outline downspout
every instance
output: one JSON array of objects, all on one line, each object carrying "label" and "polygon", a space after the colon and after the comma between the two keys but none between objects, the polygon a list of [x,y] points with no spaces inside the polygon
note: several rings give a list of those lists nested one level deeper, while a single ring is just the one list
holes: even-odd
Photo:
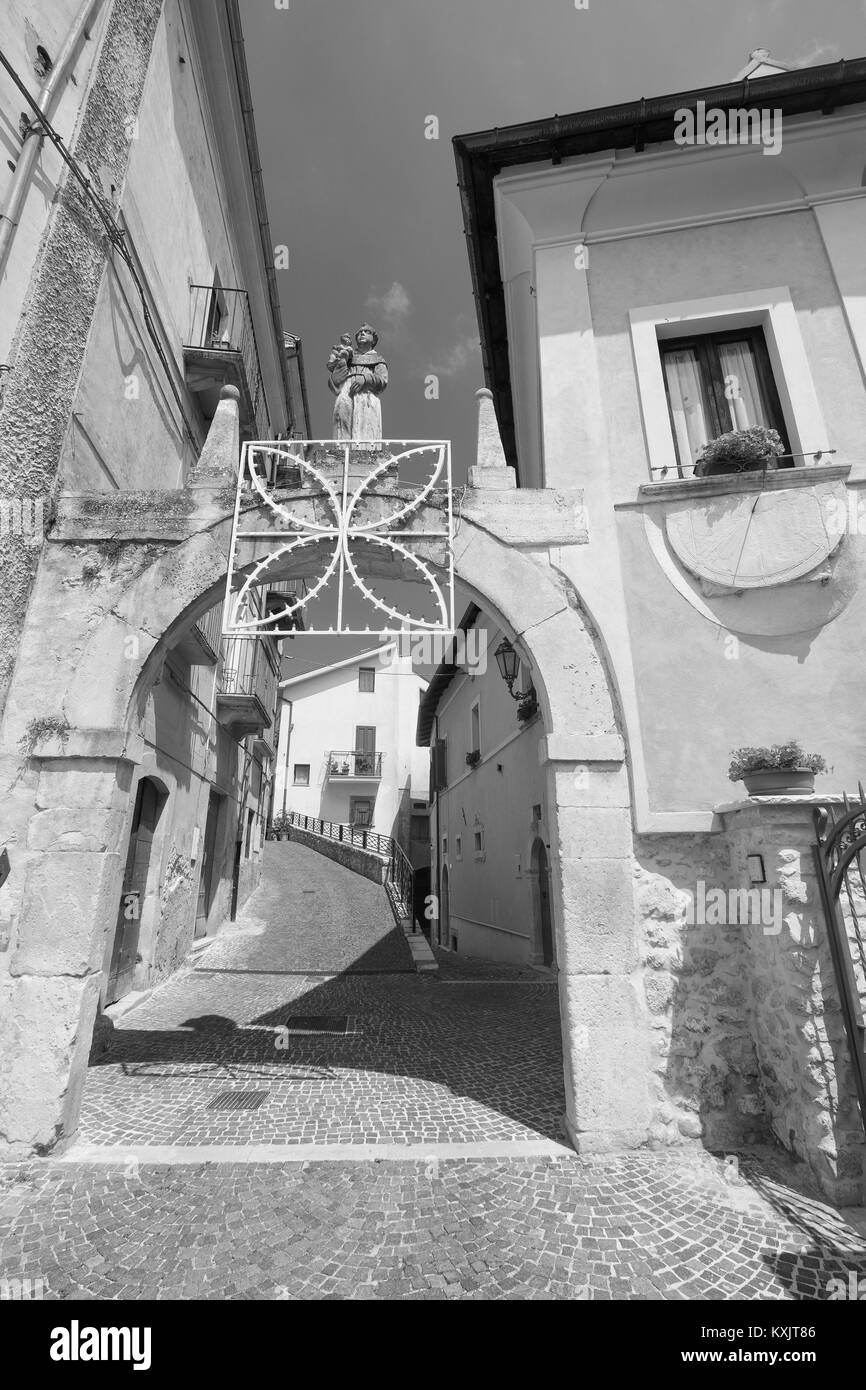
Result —
[{"label": "downspout", "polygon": [[287,812],[287,792],[290,762],[290,747],[292,728],[293,701],[284,699],[283,708],[287,718],[285,768],[282,813],[284,817]]},{"label": "downspout", "polygon": [[[15,235],[29,190],[33,173],[42,145],[38,121],[34,119],[30,124],[11,182],[6,210],[0,216],[0,281],[5,272]],[[81,40],[89,37],[88,31],[103,0],[85,0],[38,98],[40,113],[50,117],[67,77],[71,71]]]}]

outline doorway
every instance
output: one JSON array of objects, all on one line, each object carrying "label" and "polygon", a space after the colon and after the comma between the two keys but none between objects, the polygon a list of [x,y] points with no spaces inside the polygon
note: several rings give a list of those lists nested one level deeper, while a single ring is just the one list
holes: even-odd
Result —
[{"label": "doorway", "polygon": [[106,1004],[117,1002],[133,988],[138,955],[142,911],[146,897],[154,837],[161,812],[167,797],[149,777],[141,778],[138,785],[123,880],[118,917],[108,975]]},{"label": "doorway", "polygon": [[449,876],[447,867],[443,866],[440,879],[439,926],[439,945],[447,949],[452,949],[450,934]]},{"label": "doorway", "polygon": [[356,776],[373,776],[375,772],[376,730],[375,726],[356,726],[355,735],[355,766],[354,770]]},{"label": "doorway", "polygon": [[216,843],[220,809],[222,796],[211,789],[209,793],[207,815],[196,911],[195,934],[196,939],[206,935],[209,914],[214,898]]},{"label": "doorway", "polygon": [[350,801],[350,823],[353,827],[362,828],[371,828],[373,820],[373,798],[351,796]]},{"label": "doorway", "polygon": [[532,848],[531,868],[535,876],[535,949],[536,963],[549,968],[555,968],[555,953],[552,917],[549,863],[546,846],[541,839],[537,837]]}]

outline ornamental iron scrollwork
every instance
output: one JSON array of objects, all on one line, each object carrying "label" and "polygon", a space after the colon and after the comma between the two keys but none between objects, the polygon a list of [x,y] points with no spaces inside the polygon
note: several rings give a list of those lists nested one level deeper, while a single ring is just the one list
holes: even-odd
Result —
[{"label": "ornamental iron scrollwork", "polygon": [[857,802],[844,795],[841,808],[830,804],[815,808],[816,843],[814,853],[834,970],[839,990],[844,1025],[850,1051],[862,1121],[866,1131],[866,1023],[863,1016],[866,999],[866,794],[860,783]]},{"label": "ornamental iron scrollwork", "polygon": [[[224,637],[292,636],[303,615],[305,632],[392,636],[400,632],[446,633],[454,631],[453,558],[453,525],[450,446],[447,441],[383,441],[374,443],[322,440],[306,441],[247,442],[243,447],[236,499],[223,619]],[[407,591],[418,585],[434,616],[420,617],[375,593],[361,571],[368,562],[379,551],[386,577],[411,579]],[[298,575],[309,557],[299,593],[271,593],[266,614],[250,601],[253,592],[281,582],[289,569]],[[351,627],[344,618],[345,600],[350,592],[382,616],[382,626]],[[323,628],[307,617],[313,600],[336,593],[336,623]]]}]

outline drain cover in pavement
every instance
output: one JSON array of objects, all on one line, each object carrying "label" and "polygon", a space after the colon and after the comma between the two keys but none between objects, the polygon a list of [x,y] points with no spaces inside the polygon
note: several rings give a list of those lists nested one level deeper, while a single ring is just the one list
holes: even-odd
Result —
[{"label": "drain cover in pavement", "polygon": [[349,1030],[350,1016],[338,1016],[292,1015],[287,1018],[285,1027],[289,1033],[304,1034],[336,1034],[345,1035]]},{"label": "drain cover in pavement", "polygon": [[221,1111],[251,1110],[259,1108],[270,1092],[266,1090],[256,1091],[248,1091],[234,1090],[220,1093],[208,1104],[207,1109]]}]

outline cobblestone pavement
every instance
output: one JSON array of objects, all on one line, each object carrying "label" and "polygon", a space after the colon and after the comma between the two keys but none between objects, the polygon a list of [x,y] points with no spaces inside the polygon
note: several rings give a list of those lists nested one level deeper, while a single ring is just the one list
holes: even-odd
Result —
[{"label": "cobblestone pavement", "polygon": [[[191,968],[184,969],[120,1021],[109,1050],[88,1073],[80,1129],[81,1140],[98,1144],[401,1143],[506,1141],[561,1137],[564,1104],[560,1025],[556,984],[534,973],[499,966],[489,979],[481,963],[457,957],[449,963],[448,982],[414,972],[403,932],[396,932],[384,890],[303,846],[287,842],[268,845],[264,883],[233,930],[220,935]],[[302,1036],[280,1032],[294,1014],[344,1017],[349,1020],[345,1035]],[[256,1110],[214,1111],[208,1105],[226,1089],[266,1092]],[[352,973],[359,959],[366,969],[371,958],[396,962],[395,973]],[[345,972],[333,977],[289,972],[339,966]]]},{"label": "cobblestone pavement", "polygon": [[725,1181],[723,1165],[704,1156],[638,1154],[604,1162],[577,1159],[265,1164],[103,1167],[53,1161],[0,1171],[0,1277],[42,1279],[46,1298],[381,1299],[826,1299],[828,1279],[866,1273],[866,1243],[835,1214],[754,1159],[742,1160],[740,1182]]},{"label": "cobblestone pavement", "polygon": [[262,881],[240,915],[235,930],[223,930],[208,950],[208,969],[277,971],[288,973],[343,973],[414,972],[414,966],[404,934],[396,924],[384,888],[301,844],[293,842],[266,842]]}]

